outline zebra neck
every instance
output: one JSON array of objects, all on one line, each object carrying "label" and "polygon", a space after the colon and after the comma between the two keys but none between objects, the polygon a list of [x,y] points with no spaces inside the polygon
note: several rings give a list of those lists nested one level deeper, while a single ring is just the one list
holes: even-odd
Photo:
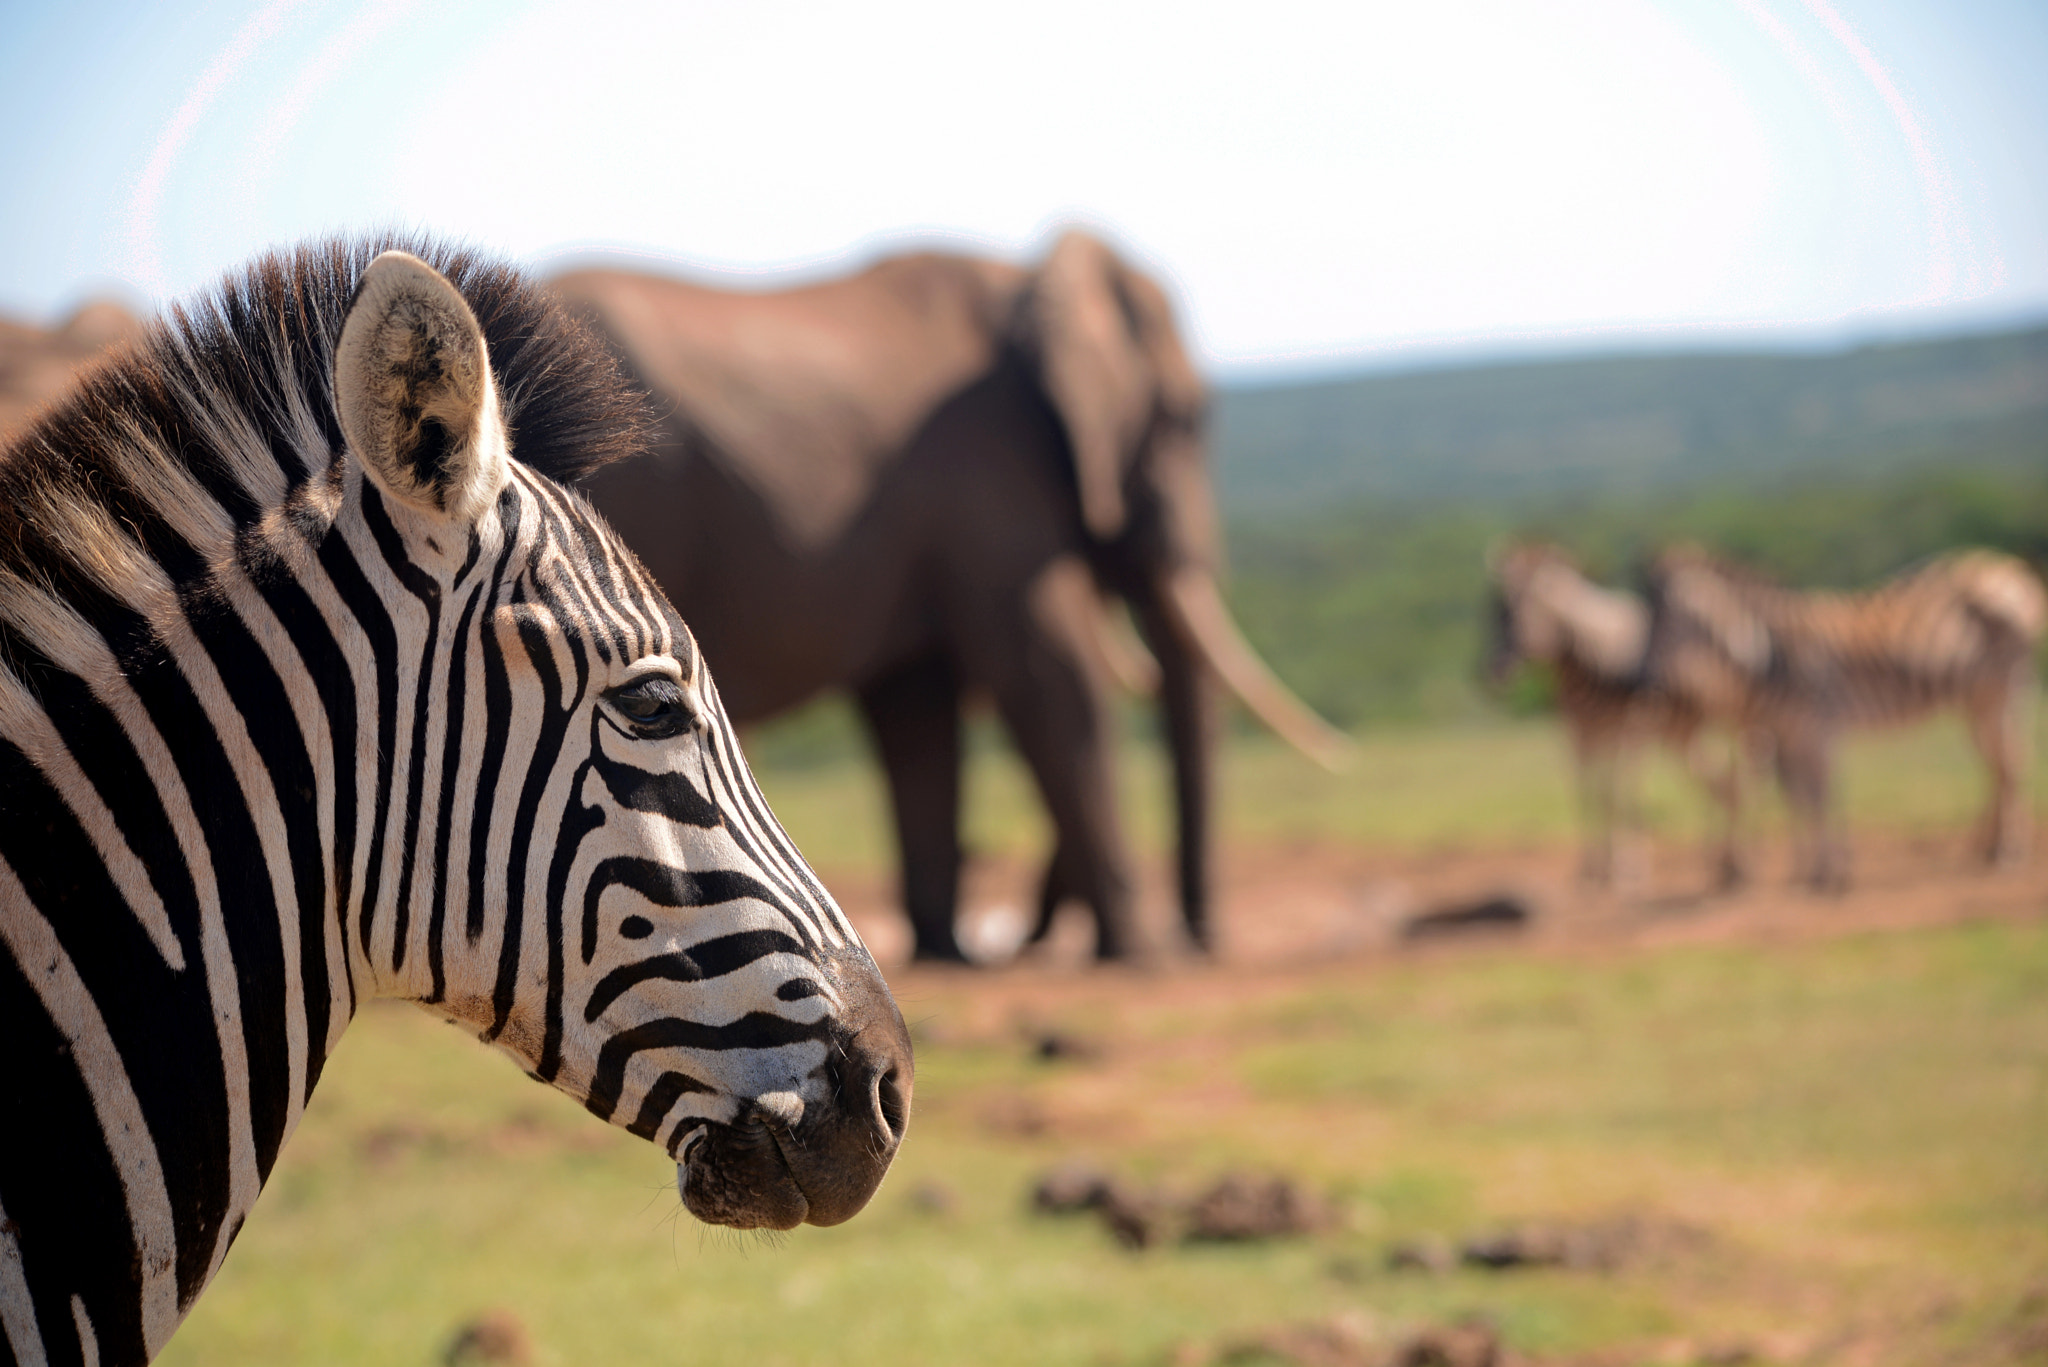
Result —
[{"label": "zebra neck", "polygon": [[394,861],[369,855],[391,804],[360,776],[379,736],[384,680],[407,677],[365,645],[379,633],[397,638],[370,517],[344,509],[328,525],[308,528],[305,507],[258,518],[221,544],[156,538],[151,565],[100,583],[51,575],[40,589],[9,575],[0,602],[0,920],[15,971],[37,965],[17,986],[62,1039],[46,1056],[76,1061],[47,1088],[48,1114],[38,1117],[39,1179],[59,1191],[83,1186],[103,1162],[129,1193],[126,1226],[106,1231],[110,1249],[133,1237],[143,1272],[140,1339],[159,1344],[215,1270],[275,1163],[361,993],[378,984],[349,912],[382,904],[370,872]]}]

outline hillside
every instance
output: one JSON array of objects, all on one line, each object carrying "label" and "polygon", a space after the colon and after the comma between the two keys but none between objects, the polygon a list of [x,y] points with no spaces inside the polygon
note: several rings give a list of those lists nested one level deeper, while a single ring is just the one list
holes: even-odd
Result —
[{"label": "hillside", "polygon": [[1674,354],[1500,364],[1217,391],[1213,444],[1227,514],[1273,514],[1358,501],[1506,500],[1577,493],[1650,494],[1687,488],[1872,478],[1937,463],[2011,468],[2048,463],[2048,326],[2010,333],[1866,347],[1832,354]]}]

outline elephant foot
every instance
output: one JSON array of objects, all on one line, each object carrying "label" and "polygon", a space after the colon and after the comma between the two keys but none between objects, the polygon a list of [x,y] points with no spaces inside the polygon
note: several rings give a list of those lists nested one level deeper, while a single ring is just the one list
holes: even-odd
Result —
[{"label": "elephant foot", "polygon": [[2024,837],[2014,837],[2001,833],[1989,840],[1979,842],[1980,857],[1983,864],[1993,870],[2011,870],[2025,865],[2028,859],[2028,843]]},{"label": "elephant foot", "polygon": [[1844,896],[1850,889],[1850,879],[1846,872],[1825,869],[1816,871],[1804,880],[1808,891],[1816,895],[1834,897]]},{"label": "elephant foot", "polygon": [[1747,885],[1749,879],[1747,870],[1740,862],[1732,858],[1724,858],[1718,865],[1715,881],[1715,891],[1724,894],[1731,894],[1739,891]]},{"label": "elephant foot", "polygon": [[1124,946],[1112,954],[1097,953],[1094,962],[1096,968],[1145,975],[1161,974],[1169,970],[1173,962],[1172,957],[1155,947],[1147,945],[1139,947]]},{"label": "elephant foot", "polygon": [[1154,947],[1133,937],[1126,932],[1103,933],[1099,927],[1094,957],[1098,964],[1142,964],[1155,960],[1159,957]]},{"label": "elephant foot", "polygon": [[913,948],[912,962],[922,964],[947,964],[959,966],[972,966],[972,962],[956,943],[949,942],[935,945],[920,943]]}]

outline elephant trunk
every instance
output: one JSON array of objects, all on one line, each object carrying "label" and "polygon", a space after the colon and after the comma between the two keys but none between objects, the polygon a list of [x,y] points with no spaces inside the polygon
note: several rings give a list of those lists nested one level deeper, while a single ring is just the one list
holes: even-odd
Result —
[{"label": "elephant trunk", "polygon": [[1224,602],[1214,577],[1205,570],[1190,568],[1175,573],[1166,583],[1165,606],[1178,633],[1260,720],[1310,759],[1334,772],[1348,765],[1353,751],[1352,741],[1321,718],[1282,684],[1244,638]]}]

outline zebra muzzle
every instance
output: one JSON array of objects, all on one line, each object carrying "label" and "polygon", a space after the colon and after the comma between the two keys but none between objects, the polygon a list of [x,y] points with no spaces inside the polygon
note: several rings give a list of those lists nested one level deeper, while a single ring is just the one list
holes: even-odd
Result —
[{"label": "zebra muzzle", "polygon": [[791,1229],[799,1224],[831,1225],[846,1221],[865,1206],[879,1186],[900,1145],[910,1110],[914,1075],[911,1045],[903,1020],[871,962],[837,975],[844,1009],[829,1058],[822,1070],[820,1096],[808,1102],[792,1092],[771,1093],[746,1101],[732,1124],[712,1124],[683,1148],[678,1166],[678,1187],[686,1207],[701,1221],[741,1228]]}]

